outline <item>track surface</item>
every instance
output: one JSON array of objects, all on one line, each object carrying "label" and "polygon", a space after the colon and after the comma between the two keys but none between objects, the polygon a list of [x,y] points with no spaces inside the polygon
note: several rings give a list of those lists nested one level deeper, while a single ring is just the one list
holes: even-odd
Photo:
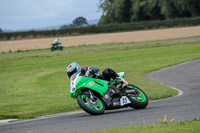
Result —
[{"label": "track surface", "polygon": [[64,132],[85,131],[110,128],[113,127],[119,127],[133,125],[143,124],[158,123],[162,120],[164,115],[168,115],[167,116],[169,120],[173,118],[177,121],[186,120],[191,120],[195,118],[200,118],[200,59],[195,61],[189,62],[170,67],[145,75],[146,77],[159,82],[163,84],[177,88],[183,91],[183,95],[165,99],[150,102],[147,108],[142,110],[134,110],[130,108],[120,109],[121,110],[106,111],[104,115],[96,116],[91,116],[86,113],[81,111],[75,114],[64,114],[53,117],[38,119],[31,120],[19,122],[15,122],[10,124],[0,125],[0,133],[33,133],[38,132],[42,133],[49,132],[47,133],[56,132]]}]

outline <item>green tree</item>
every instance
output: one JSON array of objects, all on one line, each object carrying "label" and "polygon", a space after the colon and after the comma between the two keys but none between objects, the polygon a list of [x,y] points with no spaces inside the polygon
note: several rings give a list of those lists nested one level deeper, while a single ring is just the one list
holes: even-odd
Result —
[{"label": "green tree", "polygon": [[200,16],[200,0],[159,0],[159,2],[161,10],[161,14],[163,14],[164,15],[166,19],[176,18],[185,17],[193,17]]},{"label": "green tree", "polygon": [[179,10],[176,6],[178,5],[175,5],[175,1],[173,0],[163,0],[160,2],[161,10],[161,15],[162,13],[165,17],[167,19],[179,17],[181,17],[181,15],[179,11],[180,9]]},{"label": "green tree", "polygon": [[85,25],[89,25],[86,18],[82,17],[77,17],[79,18],[74,19],[72,23],[73,23],[73,26],[80,26]]},{"label": "green tree", "polygon": [[160,5],[159,4],[159,0],[114,0],[116,1],[110,0],[100,0],[100,4],[99,8],[103,11],[103,14],[100,20],[100,24],[116,23],[120,23],[145,20],[150,20],[154,19],[155,20],[160,19],[164,19],[164,17],[161,13]]},{"label": "green tree", "polygon": [[3,33],[2,29],[0,27],[0,33]]},{"label": "green tree", "polygon": [[183,0],[187,3],[185,3],[187,9],[190,11],[191,15],[191,16],[196,17],[196,16],[200,16],[200,0]]},{"label": "green tree", "polygon": [[131,0],[114,0],[116,1],[112,4],[114,4],[114,8],[116,8],[114,11],[115,18],[117,23],[130,22],[131,16],[131,12],[132,4]]},{"label": "green tree", "polygon": [[119,23],[130,22],[131,17],[130,12],[132,5],[132,4],[131,0],[100,0],[100,4],[99,8],[103,11],[103,14],[99,23],[100,24],[115,23]]},{"label": "green tree", "polygon": [[68,24],[70,25],[64,25],[59,28],[61,29],[65,29],[74,27],[74,25],[72,24]]},{"label": "green tree", "polygon": [[160,20],[165,19],[165,16],[161,14],[160,1],[161,0],[132,0],[132,7],[130,11],[132,12],[130,12],[131,18],[131,22],[136,21],[153,20]]},{"label": "green tree", "polygon": [[149,5],[149,1],[145,0],[134,0],[132,4],[132,13],[131,20],[134,21],[150,20],[151,20],[151,16],[152,16],[150,13],[150,9],[151,7]]},{"label": "green tree", "polygon": [[103,11],[103,13],[100,20],[99,24],[103,24],[102,25],[104,24],[111,23],[113,22],[114,14],[112,10],[113,8],[112,9],[112,4],[114,0],[100,0],[99,9]]},{"label": "green tree", "polygon": [[200,0],[174,0],[174,3],[179,12],[181,16],[186,17],[193,17],[200,16]]},{"label": "green tree", "polygon": [[103,11],[99,24],[120,23],[137,21],[150,20],[157,20],[170,19],[182,17],[191,17],[200,16],[200,0],[100,0],[99,9]]}]

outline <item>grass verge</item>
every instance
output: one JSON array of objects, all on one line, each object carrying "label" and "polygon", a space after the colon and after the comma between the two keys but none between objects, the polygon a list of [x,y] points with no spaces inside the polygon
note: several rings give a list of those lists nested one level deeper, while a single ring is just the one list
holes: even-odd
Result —
[{"label": "grass verge", "polygon": [[[200,58],[200,43],[187,43],[189,44],[169,45],[164,45],[145,47],[135,47],[116,49],[108,51],[95,51],[71,54],[62,54],[60,51],[59,54],[51,54],[50,51],[46,52],[45,56],[40,56],[40,53],[35,54],[39,56],[32,56],[25,58],[13,58],[13,53],[7,54],[7,58],[11,58],[8,60],[0,60],[0,109],[0,119],[13,118],[23,119],[64,112],[76,110],[79,108],[75,100],[68,96],[69,86],[69,80],[65,71],[67,65],[75,61],[79,63],[82,67],[89,66],[99,67],[102,70],[109,67],[114,68],[116,72],[125,71],[125,78],[131,83],[143,89],[147,94],[150,100],[163,98],[173,96],[178,92],[167,87],[143,77],[144,74],[169,66],[188,61],[194,60]],[[39,51],[30,51],[28,52],[19,52],[21,57],[24,57],[33,52],[41,52]],[[92,46],[84,46],[89,48]]]},{"label": "grass verge", "polygon": [[64,49],[61,53],[60,51],[50,52],[50,49],[46,49],[27,51],[22,51],[6,53],[0,53],[0,60],[7,60],[20,59],[33,57],[44,56],[64,55],[69,54],[85,53],[99,51],[110,51],[114,49],[122,49],[139,48],[148,47],[164,45],[173,45],[189,43],[199,43],[200,41],[200,36],[198,36],[194,37],[182,38],[166,40],[161,40],[145,42],[137,42],[123,43],[109,44],[93,45],[89,45],[73,46],[64,48]]},{"label": "grass verge", "polygon": [[[195,119],[195,120],[190,121],[178,122],[170,123],[166,122],[158,124],[145,125],[135,126],[124,127],[118,128],[120,127],[108,129],[102,130],[86,132],[89,133],[134,133],[132,132],[141,133],[174,133],[199,133],[200,131],[200,120]],[[87,133],[85,132],[79,132],[82,133]]]}]

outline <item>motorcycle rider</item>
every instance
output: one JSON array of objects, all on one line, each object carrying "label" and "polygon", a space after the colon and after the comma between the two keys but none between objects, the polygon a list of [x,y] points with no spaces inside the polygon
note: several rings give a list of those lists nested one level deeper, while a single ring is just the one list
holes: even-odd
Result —
[{"label": "motorcycle rider", "polygon": [[69,65],[68,66],[66,70],[67,72],[67,74],[69,78],[74,74],[78,72],[81,72],[81,76],[89,77],[94,78],[96,78],[109,81],[113,80],[118,81],[116,82],[122,84],[122,88],[123,88],[128,85],[128,83],[125,79],[120,77],[112,68],[108,68],[104,70],[103,70],[102,74],[97,74],[99,70],[99,68],[95,67],[87,67],[81,68],[79,64],[75,62],[74,62]]},{"label": "motorcycle rider", "polygon": [[52,43],[52,45],[55,45],[53,46],[57,45],[61,46],[61,43],[59,38],[56,38]]}]

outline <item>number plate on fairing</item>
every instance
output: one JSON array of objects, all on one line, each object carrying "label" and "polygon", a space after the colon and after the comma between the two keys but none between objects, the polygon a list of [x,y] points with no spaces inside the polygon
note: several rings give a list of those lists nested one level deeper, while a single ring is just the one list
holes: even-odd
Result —
[{"label": "number plate on fairing", "polygon": [[122,98],[120,98],[120,104],[121,106],[131,103],[129,99],[125,96],[122,96]]}]

